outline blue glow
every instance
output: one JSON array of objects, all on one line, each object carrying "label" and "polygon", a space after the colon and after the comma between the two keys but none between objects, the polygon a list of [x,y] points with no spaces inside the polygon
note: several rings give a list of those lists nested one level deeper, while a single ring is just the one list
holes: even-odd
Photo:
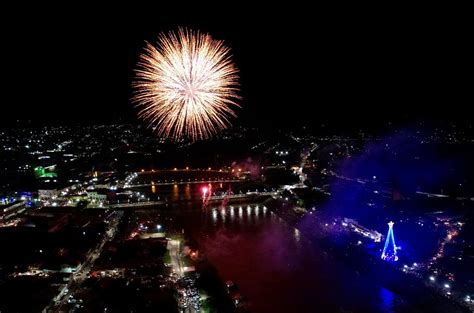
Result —
[{"label": "blue glow", "polygon": [[[396,247],[393,231],[393,227],[394,223],[389,221],[388,226],[389,224],[389,229],[387,234],[385,243],[383,251],[381,257],[383,260],[390,261],[396,261],[398,260],[397,251],[397,245]],[[390,244],[391,241],[391,246]]]},{"label": "blue glow", "polygon": [[381,303],[383,310],[383,312],[394,312],[394,308],[396,307],[396,299],[397,301],[395,294],[390,291],[389,290],[382,287],[381,286],[380,293]]}]

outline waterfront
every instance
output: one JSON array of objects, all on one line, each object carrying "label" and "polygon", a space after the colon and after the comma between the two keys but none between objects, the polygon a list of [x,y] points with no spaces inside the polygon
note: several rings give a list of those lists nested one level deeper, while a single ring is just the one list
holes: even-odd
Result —
[{"label": "waterfront", "polygon": [[[248,297],[253,312],[289,312],[311,303],[310,308],[298,312],[427,312],[446,312],[446,308],[451,311],[451,306],[433,297],[428,290],[415,291],[417,295],[400,295],[391,291],[383,282],[390,281],[394,273],[376,269],[370,274],[356,266],[349,266],[344,258],[320,248],[317,238],[312,242],[299,231],[271,211],[276,203],[271,204],[232,202],[223,209],[219,202],[212,202],[204,209],[200,199],[203,186],[207,186],[216,191],[225,190],[231,185],[232,190],[248,191],[240,183],[234,184],[180,184],[161,187],[153,191],[153,186],[142,190],[147,196],[152,194],[173,201],[158,209],[167,211],[165,215],[171,218],[167,227],[198,241],[200,248],[217,269],[223,281],[232,280],[240,286],[241,293]],[[398,291],[405,289],[396,287]]]},{"label": "waterfront", "polygon": [[[179,313],[324,312],[348,313],[395,312],[474,313],[474,127],[465,105],[471,96],[465,75],[471,63],[466,19],[443,6],[440,13],[405,9],[406,14],[359,14],[350,9],[349,18],[339,9],[326,21],[285,6],[283,14],[264,14],[232,3],[232,8],[181,5],[171,8],[127,5],[126,12],[85,8],[54,10],[7,9],[5,48],[7,86],[0,135],[0,313],[45,312],[156,312]],[[308,50],[307,38],[318,38]]]},{"label": "waterfront", "polygon": [[222,280],[232,280],[240,286],[241,292],[250,300],[252,312],[327,312],[421,312],[410,307],[402,298],[383,287],[341,264],[309,241],[297,230],[290,226],[262,204],[228,206],[227,208],[212,207],[202,210],[198,208],[182,210],[178,208],[169,213],[173,218],[173,226],[176,230],[183,229],[187,234],[196,239],[208,258],[217,267]]}]

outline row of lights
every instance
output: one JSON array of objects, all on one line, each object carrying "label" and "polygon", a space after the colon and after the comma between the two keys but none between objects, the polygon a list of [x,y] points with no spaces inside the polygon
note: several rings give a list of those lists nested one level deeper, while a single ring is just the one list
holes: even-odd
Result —
[{"label": "row of lights", "polygon": [[[144,173],[146,171],[145,169],[141,169],[140,172]],[[174,167],[173,170],[176,171],[179,169],[176,167]],[[207,170],[210,171],[213,169],[210,167],[208,167]],[[190,170],[190,168],[188,167],[183,168],[186,170]],[[151,172],[155,172],[155,169],[152,169]],[[217,170],[220,172],[222,172],[222,169]],[[200,170],[199,168],[198,170]]]},{"label": "row of lights", "polygon": [[[447,283],[446,283],[442,286],[447,290],[446,293],[447,295],[451,295],[451,290],[450,292],[451,286],[451,285]],[[474,303],[474,300],[472,300],[470,295],[466,295],[465,299],[464,300],[468,303]],[[436,277],[434,276],[429,276],[429,280],[432,282],[434,282],[436,281]]]}]

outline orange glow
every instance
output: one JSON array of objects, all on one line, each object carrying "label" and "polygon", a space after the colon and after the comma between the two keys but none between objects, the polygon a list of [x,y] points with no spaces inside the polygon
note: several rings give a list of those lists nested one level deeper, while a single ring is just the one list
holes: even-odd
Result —
[{"label": "orange glow", "polygon": [[231,59],[230,49],[221,41],[212,39],[209,34],[181,28],[176,32],[161,33],[156,44],[147,43],[137,65],[135,81],[133,82],[134,92],[133,100],[140,109],[138,116],[149,123],[159,136],[165,136],[171,139],[176,140],[182,137],[188,137],[194,141],[208,138],[230,125],[229,117],[236,117],[233,107],[239,107],[237,101],[241,97],[237,94],[239,85],[238,78],[238,71]]}]

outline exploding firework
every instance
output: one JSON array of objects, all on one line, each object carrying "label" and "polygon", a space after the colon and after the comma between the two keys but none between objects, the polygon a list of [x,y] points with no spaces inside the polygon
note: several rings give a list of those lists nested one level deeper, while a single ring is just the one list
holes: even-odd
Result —
[{"label": "exploding firework", "polygon": [[223,41],[215,40],[208,34],[180,28],[177,33],[160,34],[156,46],[148,43],[140,57],[136,71],[136,78],[133,84],[134,90],[133,100],[139,109],[138,117],[147,122],[161,136],[165,136],[175,140],[185,137],[195,140],[209,138],[220,130],[227,128],[230,124],[229,118],[237,116],[232,108],[238,107],[238,71],[232,62],[229,48],[224,45]]}]

